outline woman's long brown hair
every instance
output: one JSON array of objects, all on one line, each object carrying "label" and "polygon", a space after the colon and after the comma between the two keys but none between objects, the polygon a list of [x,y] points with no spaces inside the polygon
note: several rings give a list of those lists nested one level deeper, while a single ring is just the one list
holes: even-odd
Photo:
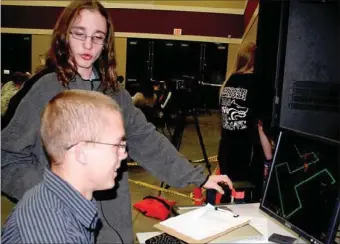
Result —
[{"label": "woman's long brown hair", "polygon": [[[234,70],[232,74],[240,74],[249,73],[253,72],[255,60],[255,58],[256,44],[252,42],[247,42],[249,43],[242,44],[238,52],[235,65]],[[228,78],[222,85],[220,89],[220,96],[227,82],[230,77],[228,77]]]},{"label": "woman's long brown hair", "polygon": [[235,68],[234,73],[243,73],[252,72],[254,68],[255,58],[255,54],[256,46],[257,45],[252,42],[249,42],[241,46],[238,53]]},{"label": "woman's long brown hair", "polygon": [[75,76],[77,73],[76,63],[71,53],[69,45],[69,39],[71,27],[72,24],[79,15],[80,12],[85,9],[93,11],[97,11],[106,19],[107,29],[106,42],[99,58],[95,61],[94,66],[97,70],[100,76],[101,82],[101,89],[105,92],[115,92],[118,88],[118,84],[116,81],[116,62],[114,46],[114,34],[113,25],[109,14],[100,2],[93,0],[75,0],[70,3],[70,5],[64,9],[57,22],[54,29],[52,39],[51,46],[46,57],[46,61],[45,68],[52,69],[57,73],[59,79],[63,86],[67,87],[70,82]]}]

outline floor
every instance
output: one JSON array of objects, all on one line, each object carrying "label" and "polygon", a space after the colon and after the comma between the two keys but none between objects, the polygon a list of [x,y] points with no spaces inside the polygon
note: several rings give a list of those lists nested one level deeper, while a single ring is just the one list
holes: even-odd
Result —
[{"label": "floor", "polygon": [[[216,156],[218,149],[218,143],[220,135],[219,120],[219,114],[213,110],[211,115],[203,115],[199,117],[200,127],[207,153],[208,157]],[[202,159],[203,155],[200,146],[194,122],[192,118],[188,117],[186,126],[183,134],[180,152],[190,160],[195,160]],[[152,226],[158,222],[157,220],[147,217],[146,217],[132,207],[134,232],[157,231]],[[129,167],[129,177],[133,180],[140,181],[159,186],[160,182],[146,171],[139,167]],[[130,182],[130,188],[132,199],[132,204],[143,199],[143,197],[150,195],[157,196],[158,191],[140,186]],[[2,196],[1,199],[1,223],[2,226],[14,205]],[[178,205],[191,205],[194,203],[188,198],[167,193],[163,193],[162,196],[169,200],[176,201]],[[173,190],[189,195],[192,191],[194,186],[181,189],[170,188]],[[212,169],[216,169],[216,162],[212,162]]]}]

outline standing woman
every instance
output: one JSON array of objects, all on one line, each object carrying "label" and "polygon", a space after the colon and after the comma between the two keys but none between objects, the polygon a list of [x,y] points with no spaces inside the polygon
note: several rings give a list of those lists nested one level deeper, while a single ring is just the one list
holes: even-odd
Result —
[{"label": "standing woman", "polygon": [[[223,191],[218,182],[226,182],[232,189],[232,184],[227,176],[204,176],[202,167],[195,167],[179,154],[166,137],[156,132],[155,127],[148,123],[140,110],[133,105],[131,97],[126,90],[120,87],[115,76],[116,61],[115,56],[113,27],[108,13],[98,1],[84,0],[75,0],[63,11],[54,28],[50,50],[47,55],[45,67],[27,82],[23,88],[16,95],[19,99],[15,100],[18,105],[12,118],[2,132],[1,139],[1,180],[2,192],[14,199],[20,199],[24,193],[42,180],[44,168],[49,164],[39,137],[40,115],[46,104],[57,94],[67,89],[97,90],[112,97],[120,106],[122,110],[127,144],[130,156],[161,180],[175,187],[184,187],[190,184]],[[117,179],[121,178],[114,191],[103,192],[95,197],[102,224],[97,241],[101,243],[133,243],[131,203],[126,167],[122,166]],[[117,147],[112,147],[113,153],[118,153]]]},{"label": "standing woman", "polygon": [[[221,174],[228,174],[232,181],[249,181],[249,171],[252,155],[252,150],[255,136],[257,132],[256,107],[256,86],[258,86],[254,73],[254,66],[256,45],[253,43],[247,43],[242,45],[238,53],[237,57],[235,70],[228,80],[222,85],[220,98],[221,120],[221,137],[219,147],[218,157]],[[223,202],[229,201],[227,197],[222,197]]]}]

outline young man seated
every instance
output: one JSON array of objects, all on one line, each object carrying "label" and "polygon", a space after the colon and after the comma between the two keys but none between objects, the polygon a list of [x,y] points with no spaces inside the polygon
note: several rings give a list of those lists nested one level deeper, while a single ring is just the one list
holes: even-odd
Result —
[{"label": "young man seated", "polygon": [[99,219],[93,195],[93,191],[110,189],[114,187],[118,169],[122,161],[127,157],[124,126],[119,106],[113,99],[98,92],[75,90],[69,90],[61,93],[54,97],[45,108],[42,115],[40,132],[43,145],[50,160],[50,166],[45,169],[44,180],[26,193],[7,220],[2,233],[2,243],[94,243],[95,239],[96,229]]}]

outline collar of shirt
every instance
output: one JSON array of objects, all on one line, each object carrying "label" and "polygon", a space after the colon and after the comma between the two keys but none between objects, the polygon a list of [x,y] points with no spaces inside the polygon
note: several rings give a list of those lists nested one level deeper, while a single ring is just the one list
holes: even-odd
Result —
[{"label": "collar of shirt", "polygon": [[77,72],[75,76],[75,78],[74,76],[71,80],[71,82],[76,82],[77,80],[86,81],[100,81],[100,77],[97,70],[94,68],[93,67],[91,75],[89,79],[83,79]]},{"label": "collar of shirt", "polygon": [[94,68],[93,67],[91,75],[89,79],[83,79],[78,73],[78,75],[82,80],[87,81],[96,81],[100,80],[99,74],[98,73],[96,69]]},{"label": "collar of shirt", "polygon": [[75,189],[65,181],[51,171],[50,169],[46,168],[44,175],[44,181],[47,188],[51,191],[74,213],[76,218],[87,228],[91,228],[94,221],[98,215],[95,200],[90,201],[85,198]]},{"label": "collar of shirt", "polygon": [[99,76],[95,68],[93,68],[92,71],[90,79],[91,81],[94,80],[99,80]]}]

